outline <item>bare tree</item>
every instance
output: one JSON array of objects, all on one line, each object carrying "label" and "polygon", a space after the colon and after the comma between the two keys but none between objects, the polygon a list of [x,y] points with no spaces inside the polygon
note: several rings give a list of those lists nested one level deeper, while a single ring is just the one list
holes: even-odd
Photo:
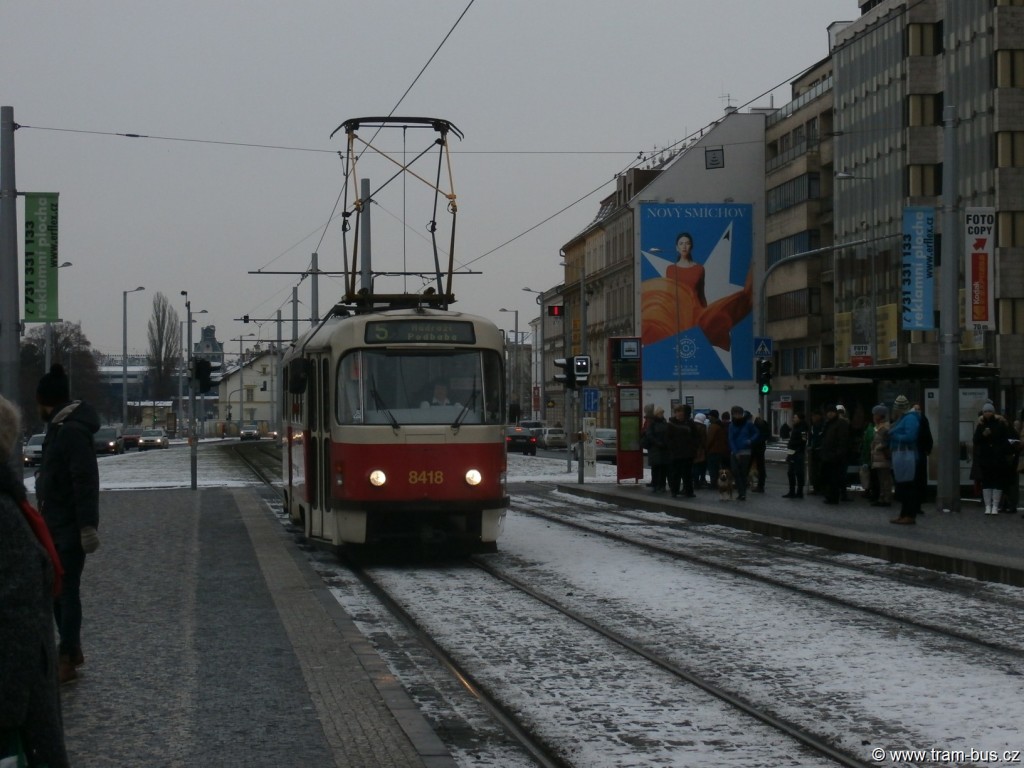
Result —
[{"label": "bare tree", "polygon": [[171,397],[175,390],[173,386],[175,368],[181,356],[181,329],[179,316],[164,294],[157,292],[153,299],[153,311],[148,324],[149,360],[151,375],[150,395],[154,399],[165,399]]},{"label": "bare tree", "polygon": [[[82,399],[101,409],[103,393],[97,365],[91,349],[91,344],[78,323],[60,322],[51,324],[51,362],[61,364],[69,377],[72,399]],[[35,391],[37,383],[45,372],[45,326],[40,325],[29,330],[21,344],[20,359],[19,403],[21,407],[26,428],[38,430],[43,423],[37,419],[37,409],[35,403]]]}]

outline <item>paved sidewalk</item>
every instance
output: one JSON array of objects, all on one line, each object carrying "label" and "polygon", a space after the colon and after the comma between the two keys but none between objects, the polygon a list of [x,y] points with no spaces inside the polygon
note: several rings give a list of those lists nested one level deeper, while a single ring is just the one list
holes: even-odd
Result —
[{"label": "paved sidewalk", "polygon": [[786,491],[784,466],[768,465],[766,494],[749,492],[745,501],[720,501],[717,489],[700,490],[696,499],[672,498],[666,494],[653,496],[643,483],[559,485],[559,490],[667,513],[700,522],[724,525],[791,540],[995,582],[1024,586],[1024,513],[984,516],[980,504],[965,500],[959,513],[936,512],[934,503],[924,503],[925,513],[914,526],[891,525],[888,521],[898,514],[898,502],[889,508],[871,507],[858,491],[849,491],[852,501],[826,506],[821,496],[808,496],[801,500],[781,498]]},{"label": "paved sidewalk", "polygon": [[73,765],[91,768],[181,766],[359,766],[454,766],[454,762],[423,718],[252,489],[108,492],[101,495],[101,549],[88,559],[83,581],[85,663],[78,681],[62,688],[66,737]]}]

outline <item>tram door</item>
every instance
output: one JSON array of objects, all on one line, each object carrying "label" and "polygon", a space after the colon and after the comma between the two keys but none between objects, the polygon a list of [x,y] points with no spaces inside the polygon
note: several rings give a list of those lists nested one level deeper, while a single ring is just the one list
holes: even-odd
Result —
[{"label": "tram door", "polygon": [[307,404],[307,428],[309,436],[307,466],[308,470],[307,485],[310,502],[309,536],[320,538],[325,537],[325,516],[330,504],[329,484],[330,434],[329,424],[330,408],[329,357],[318,354],[311,359]]}]

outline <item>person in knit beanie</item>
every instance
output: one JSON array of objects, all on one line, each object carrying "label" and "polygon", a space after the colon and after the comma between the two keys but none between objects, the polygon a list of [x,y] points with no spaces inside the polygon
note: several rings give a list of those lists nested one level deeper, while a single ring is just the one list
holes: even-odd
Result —
[{"label": "person in knit beanie", "polygon": [[[20,413],[11,402],[0,396],[0,734],[17,733],[30,765],[46,765],[56,768],[68,766],[59,701],[57,652],[53,634],[52,593],[55,577],[54,562],[34,531],[27,517],[27,497],[20,473],[11,463],[20,433]],[[0,743],[0,759],[8,756]]]},{"label": "person in knit beanie", "polygon": [[36,394],[40,415],[48,423],[36,485],[36,492],[40,507],[65,571],[64,586],[53,606],[60,636],[59,676],[62,683],[77,679],[77,668],[84,663],[81,641],[82,614],[80,589],[86,556],[99,548],[99,477],[93,438],[101,423],[95,409],[82,401],[71,401],[68,378],[61,365],[55,364],[39,381]]}]

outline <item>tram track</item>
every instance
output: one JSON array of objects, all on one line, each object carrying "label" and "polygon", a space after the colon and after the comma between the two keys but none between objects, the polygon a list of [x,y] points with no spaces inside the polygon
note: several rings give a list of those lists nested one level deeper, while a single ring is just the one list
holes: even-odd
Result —
[{"label": "tram track", "polygon": [[[594,637],[619,648],[616,665],[603,674],[623,680],[646,679],[640,663],[678,681],[658,696],[687,726],[711,708],[710,704],[692,707],[696,694],[680,693],[686,685],[717,701],[734,715],[717,714],[716,725],[730,730],[726,742],[735,748],[755,726],[735,724],[752,720],[799,746],[801,758],[795,762],[758,756],[753,763],[785,765],[836,764],[865,766],[870,738],[898,746],[899,739],[920,738],[920,722],[896,722],[853,701],[850,688],[839,691],[836,703],[812,695],[815,684],[802,682],[800,669],[761,667],[756,656],[727,657],[743,648],[697,653],[674,653],[663,637],[672,636],[685,646],[694,641],[671,617],[663,619],[606,592],[599,584],[586,585],[527,562],[510,541],[498,554],[474,558],[472,567],[433,563],[426,566],[372,567],[365,576],[319,559],[320,573],[327,583],[356,579],[380,607],[438,659],[437,663],[519,743],[538,765],[648,765],[645,750],[669,749],[661,739],[637,735],[598,714],[578,715],[597,694],[585,688],[575,695],[570,684],[578,666],[587,667],[587,653],[596,657],[611,652],[594,649]],[[724,569],[708,554],[680,557],[679,548],[701,549],[690,540],[674,541],[680,521],[653,526],[652,515],[624,516],[620,520],[633,534],[610,536],[601,529],[608,521],[568,527],[599,547],[627,547],[631,562],[663,561],[661,566],[715,571],[727,580],[740,578],[758,585],[734,591],[785,589],[793,600],[821,604],[821,611],[842,611],[841,625],[861,625],[869,637],[906,638],[944,656],[942,663],[956,669],[974,664],[1011,675],[1020,675],[1020,648],[953,629],[943,632],[936,622],[908,620],[834,596],[823,597],[814,585],[788,585],[783,578],[756,572],[784,554],[721,538],[704,549],[746,547],[745,562]],[[580,755],[581,744],[606,738],[607,733],[579,735],[594,719],[607,731],[616,731],[613,740],[634,745],[626,759],[594,762]],[[515,496],[514,513],[551,525],[566,526],[565,514],[580,518],[579,507],[562,514],[530,509],[558,503],[524,494]],[[573,717],[545,720],[544,688],[558,679],[558,697]],[[473,606],[495,588],[473,582],[475,572],[508,590],[507,596],[473,614]],[[558,618],[533,618],[541,608],[581,629],[575,631],[546,628]],[[646,700],[625,710],[634,718],[654,717]],[[556,653],[534,650],[535,633],[560,646]],[[846,581],[874,576],[843,563]],[[836,565],[801,554],[796,559],[818,568]],[[955,647],[967,643],[973,658],[963,661]],[[444,610],[430,607],[438,591],[444,591]],[[642,541],[644,535],[663,538],[657,547]],[[560,655],[571,656],[574,664],[562,670]],[[1008,597],[994,604],[1004,610],[1015,602]],[[791,680],[776,685],[772,678],[780,672]],[[889,630],[871,624],[891,623],[901,628]],[[639,688],[669,685],[661,679]],[[533,683],[525,670],[538,666]],[[646,527],[655,534],[635,535]],[[936,639],[919,640],[923,631]],[[494,627],[518,627],[501,633]],[[790,685],[796,698],[787,702]],[[879,641],[866,639],[860,644],[868,646]],[[762,734],[759,742],[773,741]]]},{"label": "tram track", "polygon": [[[725,535],[674,519],[665,519],[602,506],[600,515],[622,519],[634,533],[618,532],[593,519],[581,519],[577,511],[549,511],[559,507],[543,501],[548,510],[524,504],[524,496],[518,496],[515,509],[590,534],[594,534],[697,565],[715,569],[900,624],[906,627],[930,632],[944,638],[970,643],[982,648],[1001,652],[1024,660],[1024,621],[1017,631],[1005,631],[1008,612],[1024,615],[1024,601],[998,596],[983,596],[976,590],[970,593],[948,580],[932,579],[926,583],[908,579],[898,573],[879,573],[878,569],[808,552],[809,548],[775,543],[764,537]],[[923,591],[940,594],[951,599],[949,612],[922,610],[920,600],[914,598]],[[896,587],[908,593],[904,609],[916,611],[916,615],[900,614],[883,602],[893,602],[891,592]],[[652,536],[666,530],[677,532],[681,538],[655,542],[636,533],[638,524]],[[804,562],[822,570],[810,577],[796,569],[782,567],[783,560]],[[969,610],[973,620],[968,630],[957,629],[954,624]],[[707,540],[726,547],[726,555],[705,544]],[[855,590],[844,590],[843,579],[857,581]],[[886,594],[885,600],[871,604],[871,599]],[[765,564],[764,555],[773,559]],[[875,587],[869,589],[868,578]]]}]

